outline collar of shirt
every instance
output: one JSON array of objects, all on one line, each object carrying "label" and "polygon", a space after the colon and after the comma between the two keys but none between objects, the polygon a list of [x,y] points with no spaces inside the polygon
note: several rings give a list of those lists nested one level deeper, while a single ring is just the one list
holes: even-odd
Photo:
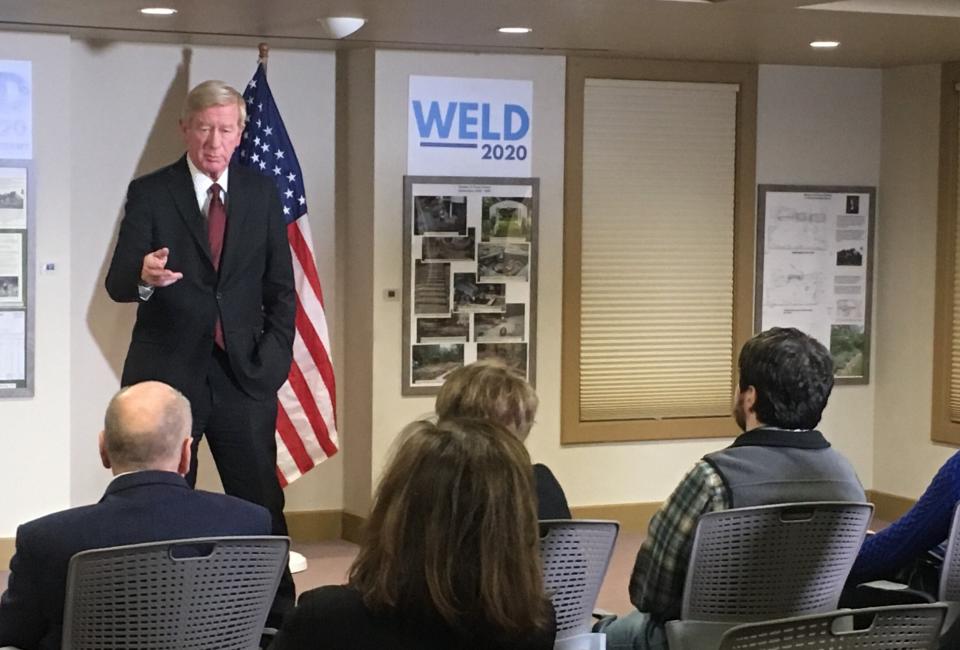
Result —
[{"label": "collar of shirt", "polygon": [[775,427],[761,426],[746,432],[742,433],[736,438],[730,447],[755,446],[780,447],[789,447],[803,449],[825,449],[831,446],[822,433],[815,429],[805,430],[780,429]]},{"label": "collar of shirt", "polygon": [[[209,200],[209,190],[215,181],[199,170],[187,154],[186,158],[191,175],[199,208],[203,215],[207,215],[207,207]],[[229,167],[227,167],[216,182],[220,185],[223,194],[222,199],[226,205],[228,186]]]}]

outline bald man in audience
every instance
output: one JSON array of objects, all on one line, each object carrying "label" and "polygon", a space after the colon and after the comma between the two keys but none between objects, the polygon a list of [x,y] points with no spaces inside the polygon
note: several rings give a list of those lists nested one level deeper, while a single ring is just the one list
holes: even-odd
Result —
[{"label": "bald man in audience", "polygon": [[184,478],[191,464],[191,407],[182,394],[164,383],[150,381],[132,385],[116,393],[109,405],[98,441],[102,465],[115,475],[98,504],[69,509],[20,525],[7,590],[0,598],[0,646],[12,645],[24,650],[60,648],[68,560],[76,553],[90,549],[156,541],[211,536],[270,535],[272,518],[265,508],[234,497],[192,490]]}]

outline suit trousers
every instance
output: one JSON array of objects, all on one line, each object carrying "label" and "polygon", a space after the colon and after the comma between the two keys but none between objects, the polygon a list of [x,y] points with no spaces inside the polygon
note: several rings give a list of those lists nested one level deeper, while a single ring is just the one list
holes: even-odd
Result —
[{"label": "suit trousers", "polygon": [[[271,513],[272,535],[287,536],[288,531],[283,511],[285,500],[276,472],[276,451],[275,428],[277,412],[277,399],[255,400],[241,390],[236,380],[225,351],[215,346],[209,367],[204,398],[192,405],[193,419],[191,466],[186,478],[191,488],[195,486],[197,474],[197,451],[201,438],[206,435],[225,493],[263,506]],[[283,615],[292,609],[295,603],[295,587],[289,568],[285,568],[268,621],[269,627],[278,627]]]}]

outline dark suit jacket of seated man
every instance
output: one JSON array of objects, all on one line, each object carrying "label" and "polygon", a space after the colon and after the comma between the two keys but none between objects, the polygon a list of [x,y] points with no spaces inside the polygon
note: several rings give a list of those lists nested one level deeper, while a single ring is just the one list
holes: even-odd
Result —
[{"label": "dark suit jacket of seated man", "polygon": [[0,646],[12,645],[24,650],[61,648],[67,567],[71,557],[80,551],[129,544],[207,536],[270,535],[271,519],[267,509],[238,498],[190,489],[183,475],[190,464],[190,406],[181,394],[160,382],[145,382],[124,389],[112,400],[100,438],[101,458],[116,475],[97,504],[73,508],[20,525],[7,590],[0,599]]},{"label": "dark suit jacket of seated man", "polygon": [[680,617],[685,579],[698,519],[707,512],[762,505],[809,501],[865,501],[863,488],[849,462],[816,429],[833,386],[833,362],[825,346],[794,328],[773,328],[750,339],[741,350],[734,416],[743,433],[727,448],[707,455],[692,468],[650,521],[648,535],[638,552],[629,587],[630,599],[637,609],[617,621],[602,620],[595,628],[606,633],[608,650],[666,650],[665,622]]}]

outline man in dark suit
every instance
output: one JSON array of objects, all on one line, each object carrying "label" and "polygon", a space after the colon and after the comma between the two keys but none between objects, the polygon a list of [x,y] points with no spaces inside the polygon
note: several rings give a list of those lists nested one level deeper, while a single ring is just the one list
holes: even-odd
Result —
[{"label": "man in dark suit", "polygon": [[99,441],[101,461],[115,476],[99,503],[55,513],[19,526],[7,590],[0,598],[0,646],[12,645],[24,650],[60,648],[67,570],[70,557],[83,550],[154,541],[211,536],[271,534],[270,516],[265,508],[234,497],[193,490],[183,477],[191,464],[191,408],[182,394],[161,382],[144,382],[121,390],[110,402]]},{"label": "man in dark suit", "polygon": [[[115,301],[140,303],[121,382],[126,385],[145,380],[161,380],[180,390],[190,401],[193,414],[193,461],[186,481],[195,485],[197,444],[206,435],[226,493],[264,506],[271,512],[274,535],[288,534],[283,512],[284,496],[276,475],[276,394],[290,370],[294,332],[295,300],[291,258],[279,196],[270,178],[230,163],[245,124],[246,114],[242,95],[221,81],[206,81],[188,93],[179,122],[187,154],[173,164],[131,182],[117,244],[106,279],[106,290]],[[283,612],[293,606],[294,588],[290,572],[284,572],[270,624],[278,624]]]}]

